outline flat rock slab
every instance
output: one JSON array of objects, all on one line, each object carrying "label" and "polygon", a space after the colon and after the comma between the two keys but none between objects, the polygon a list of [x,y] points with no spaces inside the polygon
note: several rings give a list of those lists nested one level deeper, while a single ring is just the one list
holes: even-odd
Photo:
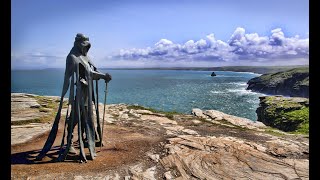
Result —
[{"label": "flat rock slab", "polygon": [[[39,104],[36,98],[38,95],[29,94],[23,93],[11,93],[11,122],[15,122],[22,121],[22,125],[11,125],[11,145],[13,145],[26,142],[37,136],[42,134],[51,129],[53,123],[27,123],[30,121],[48,116],[52,116],[52,111],[56,111],[56,109],[47,108],[45,104]],[[48,101],[55,100],[57,104],[60,98],[56,96],[49,96],[51,97],[46,97]],[[65,115],[67,109],[62,109],[61,115]],[[52,117],[52,121],[55,119]]]},{"label": "flat rock slab", "polygon": [[11,126],[11,145],[22,143],[26,142],[36,136],[42,134],[47,131],[51,129],[52,125],[51,123],[45,123],[47,124],[41,123],[34,123],[27,125],[15,126]]},{"label": "flat rock slab", "polygon": [[197,117],[210,121],[219,121],[224,120],[232,124],[233,125],[243,127],[250,129],[254,129],[263,131],[263,128],[267,127],[262,123],[257,121],[254,122],[246,118],[239,117],[231,115],[215,110],[206,110],[204,111],[200,109],[196,108],[194,108],[191,113]]}]

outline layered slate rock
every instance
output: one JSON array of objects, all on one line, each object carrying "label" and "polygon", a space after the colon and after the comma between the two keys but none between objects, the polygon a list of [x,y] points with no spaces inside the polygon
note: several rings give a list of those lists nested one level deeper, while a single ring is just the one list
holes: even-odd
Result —
[{"label": "layered slate rock", "polygon": [[253,142],[246,142],[240,139],[229,137],[196,137],[188,135],[182,135],[177,137],[169,139],[169,143],[165,147],[168,149],[169,155],[161,159],[162,165],[168,170],[173,169],[179,172],[179,176],[176,179],[215,179],[301,179],[308,179],[308,160],[298,159],[290,159],[282,160],[271,156],[266,153],[269,149]]},{"label": "layered slate rock", "polygon": [[308,67],[304,67],[302,68],[297,68],[286,71],[274,73],[272,74],[264,74],[258,77],[253,78],[248,81],[247,83],[248,85],[247,90],[251,90],[254,91],[268,94],[273,95],[282,95],[296,97],[309,97],[309,69]]}]

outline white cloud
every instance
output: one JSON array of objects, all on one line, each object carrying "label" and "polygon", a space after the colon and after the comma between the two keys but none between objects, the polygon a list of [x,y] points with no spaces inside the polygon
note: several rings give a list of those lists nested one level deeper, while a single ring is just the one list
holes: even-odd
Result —
[{"label": "white cloud", "polygon": [[[247,33],[244,28],[238,27],[233,33],[227,41],[218,40],[213,33],[209,34],[201,39],[197,40],[190,40],[180,44],[167,39],[161,39],[151,47],[142,48],[122,49],[113,54],[106,54],[103,52],[93,52],[89,55],[97,67],[144,67],[195,66],[210,66],[233,65],[281,65],[308,64],[309,58],[309,37],[303,39],[298,35],[291,37],[286,37],[281,28],[277,28],[271,31],[268,36],[262,36],[256,33]],[[64,68],[65,64],[65,59],[68,53],[68,48],[63,51],[56,51],[60,48],[48,48],[34,49],[32,53],[24,52],[11,52],[11,61],[12,69],[56,68]]]},{"label": "white cloud", "polygon": [[42,52],[24,53],[19,54],[11,52],[11,65],[12,69],[30,69],[49,68],[60,68],[64,66],[65,64],[65,59],[66,57],[48,54]]},{"label": "white cloud", "polygon": [[153,47],[138,49],[133,48],[133,49],[122,50],[112,56],[112,59],[133,60],[168,60],[177,61],[182,60],[188,62],[194,61],[231,62],[246,60],[258,61],[272,61],[276,59],[284,59],[288,61],[291,59],[303,58],[308,59],[309,55],[309,38],[302,39],[298,36],[290,37],[286,37],[281,28],[274,29],[270,32],[270,36],[260,36],[256,33],[246,33],[245,29],[241,27],[238,27],[231,36],[229,40],[225,42],[221,40],[217,40],[213,33],[209,34],[203,39],[197,41],[193,40],[189,40],[183,44],[174,43],[167,39],[162,39],[156,43]]}]

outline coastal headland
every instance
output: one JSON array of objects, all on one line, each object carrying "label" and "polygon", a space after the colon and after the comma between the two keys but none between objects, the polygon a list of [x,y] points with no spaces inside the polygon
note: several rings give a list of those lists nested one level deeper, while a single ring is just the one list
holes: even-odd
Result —
[{"label": "coastal headland", "polygon": [[[269,127],[260,122],[256,122],[243,118],[230,115],[214,110],[193,109],[191,114],[182,114],[174,112],[163,112],[137,105],[121,104],[107,104],[104,131],[104,146],[96,148],[98,156],[95,160],[82,164],[77,162],[77,155],[68,155],[66,162],[55,162],[57,148],[60,144],[62,138],[64,118],[67,107],[67,101],[65,101],[57,137],[52,149],[49,154],[41,162],[34,159],[41,149],[47,137],[52,124],[59,101],[59,97],[51,96],[41,96],[23,93],[11,93],[11,179],[51,179],[55,178],[62,179],[237,179],[241,178],[250,179],[309,179],[309,139],[307,134],[289,133]],[[99,110],[104,111],[101,103]]]}]

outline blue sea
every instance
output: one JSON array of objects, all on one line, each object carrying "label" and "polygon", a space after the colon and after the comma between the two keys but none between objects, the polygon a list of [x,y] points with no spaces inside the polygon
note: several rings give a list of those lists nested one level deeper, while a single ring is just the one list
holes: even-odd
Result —
[{"label": "blue sea", "polygon": [[[255,121],[257,116],[255,111],[259,103],[259,98],[262,94],[253,92],[246,90],[248,80],[259,75],[254,73],[221,71],[215,71],[217,76],[211,78],[212,71],[173,70],[116,70],[100,70],[103,72],[107,72],[112,75],[112,80],[108,85],[107,104],[123,103],[130,104],[136,104],[164,111],[175,111],[188,114],[191,113],[192,108],[199,108],[205,110],[213,109],[221,111],[225,113],[247,118]],[[49,95],[60,96],[63,83],[64,69],[48,69],[44,70],[11,70],[11,92],[20,92],[31,93],[41,95]],[[104,81],[100,79],[99,88],[99,101],[103,103],[105,85]]]}]

